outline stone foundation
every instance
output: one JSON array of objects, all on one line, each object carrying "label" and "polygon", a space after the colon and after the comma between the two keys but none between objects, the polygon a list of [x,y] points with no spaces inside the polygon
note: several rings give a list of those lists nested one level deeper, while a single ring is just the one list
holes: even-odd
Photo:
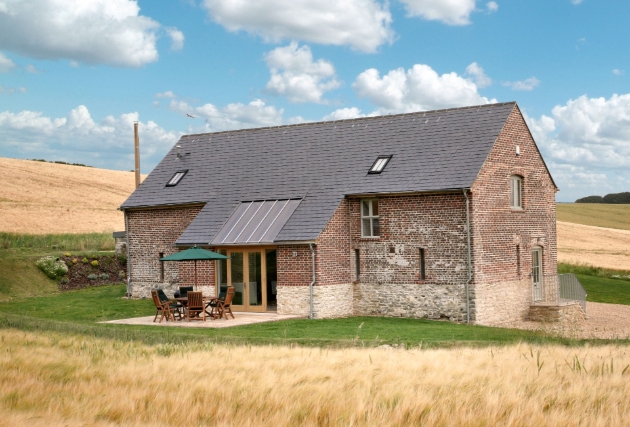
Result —
[{"label": "stone foundation", "polygon": [[379,284],[355,283],[353,291],[353,298],[354,304],[353,315],[360,315],[438,319],[446,318],[452,321],[466,322],[466,304],[465,285],[407,284]]},{"label": "stone foundation", "polygon": [[586,315],[579,304],[578,302],[560,305],[552,304],[542,304],[534,305],[529,308],[529,320],[538,322],[551,323],[569,323],[573,324],[582,322],[586,320]]},{"label": "stone foundation", "polygon": [[491,283],[476,284],[471,287],[471,300],[474,300],[474,309],[471,314],[475,324],[492,326],[499,325],[514,321],[526,320],[528,316],[531,299],[532,287],[531,282],[528,278],[527,280],[521,280]]},{"label": "stone foundation", "polygon": [[[352,284],[339,284],[337,285],[314,286],[313,291],[313,306],[314,318],[326,318],[350,316],[353,314]],[[309,316],[310,312],[310,295],[308,286],[277,286],[278,314],[284,315],[287,314],[294,315]]]},{"label": "stone foundation", "polygon": [[[156,282],[131,282],[130,287],[131,298],[151,298],[151,290],[156,289],[162,289],[169,298],[173,298],[174,292],[179,289],[179,285],[175,284]],[[195,290],[202,292],[204,296],[215,296],[215,287],[211,285],[198,285]]]}]

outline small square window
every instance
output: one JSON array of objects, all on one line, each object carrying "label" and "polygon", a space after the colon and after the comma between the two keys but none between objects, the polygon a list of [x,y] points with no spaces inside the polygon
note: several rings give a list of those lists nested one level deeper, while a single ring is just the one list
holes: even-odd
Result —
[{"label": "small square window", "polygon": [[177,171],[168,182],[166,185],[167,187],[176,186],[186,174],[189,171],[185,170],[182,170],[184,171]]},{"label": "small square window", "polygon": [[380,174],[388,163],[392,157],[391,155],[389,156],[379,156],[374,163],[370,169],[368,173],[371,174]]}]

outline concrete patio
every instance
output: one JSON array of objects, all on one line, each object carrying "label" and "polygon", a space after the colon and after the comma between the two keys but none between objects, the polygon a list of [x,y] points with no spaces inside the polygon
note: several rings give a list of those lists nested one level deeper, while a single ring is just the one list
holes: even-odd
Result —
[{"label": "concrete patio", "polygon": [[154,315],[135,318],[123,319],[101,322],[99,323],[152,326],[179,327],[218,328],[223,328],[239,326],[292,319],[299,318],[302,316],[290,315],[278,315],[277,313],[269,312],[263,313],[235,312],[234,317],[236,318],[227,320],[225,318],[212,320],[211,318],[207,318],[205,322],[201,321],[178,321],[174,322],[164,320],[158,324],[159,316],[155,323],[153,321]]}]

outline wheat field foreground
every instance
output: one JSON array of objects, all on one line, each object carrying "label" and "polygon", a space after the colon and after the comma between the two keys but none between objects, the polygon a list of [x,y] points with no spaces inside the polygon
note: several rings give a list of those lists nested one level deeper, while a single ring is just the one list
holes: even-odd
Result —
[{"label": "wheat field foreground", "polygon": [[65,336],[48,333],[35,334],[6,329],[0,331],[0,425],[91,426],[203,426],[405,426],[409,425],[530,426],[534,425],[591,426],[627,425],[630,414],[630,347],[613,346],[571,348],[556,346],[532,347],[524,345],[478,349],[465,348],[437,350],[333,349],[228,346],[215,344],[149,347],[136,344]]},{"label": "wheat field foreground", "polygon": [[79,233],[124,230],[123,214],[117,209],[133,191],[135,187],[133,172],[127,172],[15,159],[0,158],[0,219],[0,231],[8,232],[38,234],[59,233]]}]

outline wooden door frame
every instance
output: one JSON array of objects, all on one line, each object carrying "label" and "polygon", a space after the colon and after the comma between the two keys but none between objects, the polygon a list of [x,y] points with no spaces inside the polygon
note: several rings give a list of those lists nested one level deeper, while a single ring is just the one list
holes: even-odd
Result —
[{"label": "wooden door frame", "polygon": [[[243,305],[233,305],[234,311],[247,312],[266,312],[267,308],[267,279],[266,250],[271,249],[277,250],[276,246],[227,246],[225,247],[218,247],[213,250],[218,251],[225,250],[229,257],[231,252],[238,252],[243,253]],[[259,306],[249,306],[249,253],[258,252],[261,256],[261,292],[262,304]],[[227,265],[227,281],[229,287],[232,283],[231,270],[232,259],[228,259],[226,263]],[[218,296],[220,291],[219,274],[219,268],[215,269],[216,296]]]}]

